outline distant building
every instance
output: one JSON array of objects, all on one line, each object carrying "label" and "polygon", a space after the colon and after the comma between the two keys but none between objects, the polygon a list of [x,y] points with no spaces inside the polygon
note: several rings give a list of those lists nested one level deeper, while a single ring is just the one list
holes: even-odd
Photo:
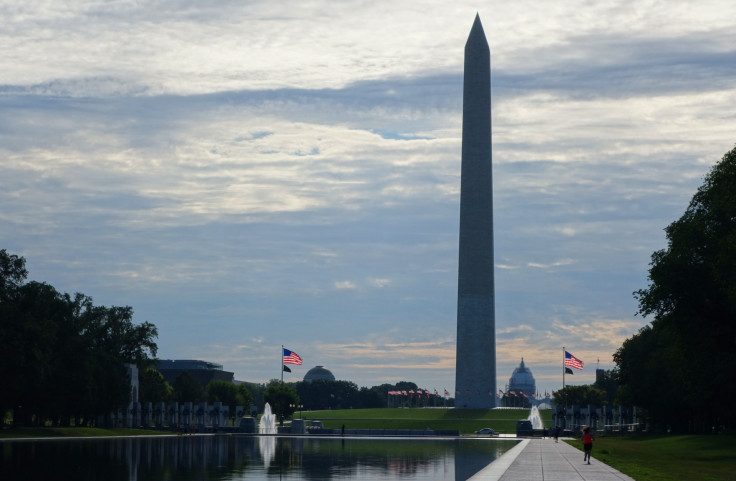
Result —
[{"label": "distant building", "polygon": [[234,378],[234,372],[223,371],[223,365],[216,363],[200,360],[159,360],[156,368],[162,375],[165,381],[172,385],[181,373],[186,372],[194,378],[204,389],[212,380],[217,380],[233,382]]},{"label": "distant building", "polygon": [[521,391],[530,397],[536,393],[536,383],[530,369],[526,367],[522,357],[519,367],[515,368],[509,381],[509,385],[508,390],[516,392],[518,395]]},{"label": "distant building", "polygon": [[305,375],[303,379],[305,381],[310,381],[319,379],[326,380],[335,381],[335,377],[331,371],[327,369],[322,366],[316,366],[308,371]]}]

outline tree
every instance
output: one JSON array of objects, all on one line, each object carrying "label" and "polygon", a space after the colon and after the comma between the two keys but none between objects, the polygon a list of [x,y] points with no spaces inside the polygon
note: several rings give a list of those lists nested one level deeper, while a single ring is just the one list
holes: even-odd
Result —
[{"label": "tree", "polygon": [[28,272],[25,267],[25,258],[15,255],[9,254],[5,248],[0,251],[0,304],[9,300],[8,295],[12,297],[12,293],[26,280]]},{"label": "tree", "polygon": [[308,381],[304,381],[296,383],[296,389],[302,404],[308,409],[316,410],[333,409],[345,409],[353,407],[357,407],[359,400],[359,390],[355,383],[348,381],[319,379]]},{"label": "tree", "polygon": [[654,329],[650,326],[644,326],[636,336],[626,340],[614,355],[614,360],[618,366],[620,386],[616,401],[619,405],[637,406],[646,410],[648,420],[651,427],[664,429],[671,421],[679,427],[679,421],[685,421],[689,416],[681,400],[680,389],[673,374],[675,366],[683,364],[678,358],[683,354],[675,345],[668,332]]},{"label": "tree", "polygon": [[35,282],[24,284],[9,285],[10,290],[3,301],[0,331],[0,373],[4,383],[1,395],[4,410],[12,409],[14,423],[26,425],[39,422],[50,414],[57,412],[67,403],[50,389],[56,377],[56,371],[59,367],[56,362],[60,346],[57,340],[62,327],[69,314],[68,297],[61,294],[48,284]]},{"label": "tree", "polygon": [[243,390],[247,391],[250,395],[251,400],[250,405],[253,406],[263,406],[265,402],[264,400],[264,396],[266,385],[262,384],[243,382],[245,383],[241,384]]},{"label": "tree", "polygon": [[376,386],[369,388],[365,387],[361,387],[358,393],[358,401],[355,407],[363,409],[370,408],[381,408],[387,406],[387,391],[383,392]]},{"label": "tree", "polygon": [[190,402],[197,403],[205,401],[206,395],[205,391],[197,380],[190,374],[185,371],[178,375],[173,384],[174,398],[181,402]]},{"label": "tree", "polygon": [[606,392],[606,403],[610,406],[614,406],[619,386],[618,383],[618,369],[613,369],[611,370],[602,370],[602,373],[596,377],[596,380],[592,387]]},{"label": "tree", "polygon": [[139,398],[141,402],[150,402],[154,403],[171,401],[173,394],[173,387],[166,382],[162,374],[154,368],[147,368],[139,372]]},{"label": "tree", "polygon": [[583,406],[591,405],[594,406],[601,406],[605,403],[606,393],[589,385],[583,385],[579,386],[566,386],[562,389],[553,393],[554,400],[557,405],[568,406],[576,405]]},{"label": "tree", "polygon": [[237,387],[238,392],[237,399],[237,405],[240,405],[244,407],[244,412],[247,413],[250,407],[253,403],[253,396],[251,392],[245,384],[239,384]]},{"label": "tree", "polygon": [[230,413],[234,416],[236,406],[242,406],[247,411],[251,404],[252,400],[252,395],[244,385],[237,385],[231,382],[219,380],[212,380],[205,389],[206,393],[207,401],[211,403],[217,402],[221,402],[230,409]]},{"label": "tree", "polygon": [[[667,424],[682,430],[706,431],[713,426],[736,427],[736,415],[730,405],[736,391],[733,375],[736,370],[736,147],[713,167],[692,199],[683,216],[666,228],[667,247],[652,254],[649,273],[649,286],[634,293],[639,303],[639,315],[653,318],[651,324],[627,341],[616,353],[615,360],[620,370],[623,395],[645,407],[661,429]],[[657,364],[642,360],[644,350]],[[646,385],[640,378],[651,379],[656,387]]]},{"label": "tree", "polygon": [[130,399],[130,382],[124,363],[144,365],[155,355],[157,330],[153,324],[145,322],[139,325],[132,323],[133,310],[129,307],[109,307],[94,306],[91,298],[78,293],[73,296],[59,292],[48,284],[34,281],[26,282],[25,258],[9,254],[4,248],[0,253],[0,365],[0,377],[4,384],[0,392],[0,412],[12,411],[15,424],[40,424],[46,422],[68,425],[73,418],[76,424],[90,424],[98,416],[110,413],[127,405]]},{"label": "tree", "polygon": [[222,402],[224,405],[234,407],[237,402],[237,389],[236,385],[230,382],[219,380],[213,380],[205,387],[207,402],[209,403],[218,402]]},{"label": "tree", "polygon": [[271,407],[272,413],[276,415],[282,426],[284,419],[291,417],[295,411],[300,399],[294,387],[288,384],[284,384],[277,380],[271,380],[264,394],[264,399]]}]

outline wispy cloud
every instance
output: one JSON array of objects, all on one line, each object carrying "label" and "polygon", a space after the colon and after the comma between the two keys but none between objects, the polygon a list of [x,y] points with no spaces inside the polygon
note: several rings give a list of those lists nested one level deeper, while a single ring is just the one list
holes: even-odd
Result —
[{"label": "wispy cloud", "polygon": [[[5,2],[0,9],[6,21],[0,35],[5,54],[0,59],[0,246],[27,257],[30,275],[65,291],[90,293],[98,303],[133,305],[137,318],[158,325],[162,358],[200,357],[222,362],[242,380],[269,380],[282,342],[314,364],[323,364],[361,385],[405,379],[430,387],[453,387],[463,48],[477,5],[431,2],[418,9],[413,2],[369,3],[219,2],[96,3],[70,2]],[[479,11],[492,49],[494,208],[499,385],[523,357],[540,381],[556,387],[562,344],[590,365],[599,358],[608,368],[617,345],[641,326],[631,292],[645,285],[649,255],[664,245],[663,228],[679,216],[710,166],[733,146],[736,114],[722,107],[736,103],[735,4],[723,1],[650,3],[629,0],[596,5],[582,0],[557,4],[492,2]],[[587,368],[574,382],[592,380]]]}]

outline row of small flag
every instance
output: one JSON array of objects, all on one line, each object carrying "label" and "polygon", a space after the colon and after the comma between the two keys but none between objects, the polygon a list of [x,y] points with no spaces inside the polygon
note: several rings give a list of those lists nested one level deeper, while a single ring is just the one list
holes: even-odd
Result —
[{"label": "row of small flag", "polygon": [[[419,389],[415,390],[411,389],[410,390],[396,391],[388,391],[388,394],[392,396],[411,396],[415,394],[418,395],[423,395],[430,396],[431,392],[430,390],[423,390]],[[445,397],[449,397],[449,393],[446,389],[444,392]],[[439,396],[439,393],[435,388],[434,393],[435,396]]]},{"label": "row of small flag", "polygon": [[[498,391],[500,392],[495,396],[500,398],[508,396],[524,397],[528,398],[541,399],[550,398],[554,391],[551,393],[545,392],[543,396],[541,393],[535,393],[528,395],[522,391],[517,392],[513,390],[504,393],[503,389]],[[424,395],[428,396],[433,393],[429,390],[424,390],[419,389],[415,390],[387,391],[390,396],[403,396]],[[444,397],[449,397],[450,394],[445,388],[444,393]],[[435,388],[434,395],[439,396],[439,393]],[[461,391],[455,391],[455,395],[460,395]],[[492,392],[489,391],[488,395],[493,396]],[[466,394],[471,394],[471,391],[466,391]]]}]

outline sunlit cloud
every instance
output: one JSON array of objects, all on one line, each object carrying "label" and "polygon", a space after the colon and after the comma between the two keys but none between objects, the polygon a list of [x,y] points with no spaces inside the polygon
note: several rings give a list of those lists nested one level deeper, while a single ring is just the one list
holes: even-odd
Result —
[{"label": "sunlit cloud", "polygon": [[384,288],[390,285],[391,281],[390,279],[384,278],[371,278],[367,280],[369,281],[368,282],[375,287],[380,288]]},{"label": "sunlit cloud", "polygon": [[564,259],[558,261],[547,264],[537,263],[533,262],[529,262],[527,265],[530,267],[546,269],[547,268],[564,266],[574,264],[576,261],[572,259]]},{"label": "sunlit cloud", "polygon": [[285,343],[305,358],[305,364],[330,366],[338,377],[364,385],[408,379],[425,386],[454,388],[463,47],[476,11],[480,14],[491,47],[497,350],[499,387],[524,357],[540,384],[559,386],[562,346],[584,360],[587,368],[569,382],[592,382],[595,366],[611,369],[613,352],[642,326],[631,292],[645,286],[649,255],[666,245],[663,228],[681,215],[709,167],[734,145],[736,113],[722,107],[736,103],[735,3],[722,1],[646,3],[623,0],[598,5],[580,0],[551,5],[530,1],[477,5],[431,1],[418,10],[413,2],[367,3],[224,2],[93,3],[69,0],[49,3],[6,2],[3,7],[0,101],[0,248],[26,256],[32,279],[47,281],[64,292],[85,292],[98,303],[134,306],[137,318],[159,326],[159,357],[200,358],[222,363],[241,380],[263,381],[279,376],[279,347]]}]

